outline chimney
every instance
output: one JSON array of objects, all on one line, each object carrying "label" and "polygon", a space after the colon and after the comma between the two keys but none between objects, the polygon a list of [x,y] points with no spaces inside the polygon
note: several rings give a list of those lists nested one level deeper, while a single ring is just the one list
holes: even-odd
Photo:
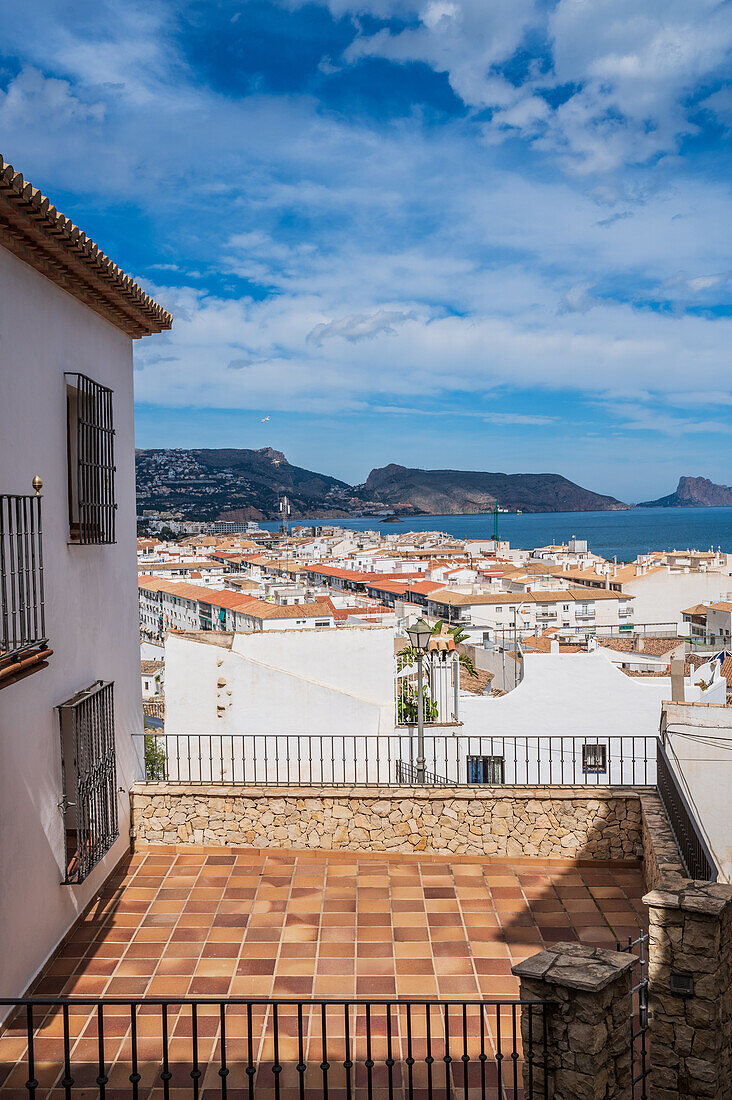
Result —
[{"label": "chimney", "polygon": [[671,664],[671,690],[672,702],[685,702],[685,689],[684,672],[685,662],[681,659],[672,659]]}]

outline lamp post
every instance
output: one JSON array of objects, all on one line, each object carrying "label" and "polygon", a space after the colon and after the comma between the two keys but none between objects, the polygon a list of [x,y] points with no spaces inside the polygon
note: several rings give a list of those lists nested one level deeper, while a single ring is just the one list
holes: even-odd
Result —
[{"label": "lamp post", "polygon": [[432,628],[421,618],[411,627],[407,628],[407,632],[412,648],[416,651],[418,680],[417,687],[417,712],[418,736],[416,773],[418,783],[425,783],[424,721],[423,672],[423,658],[432,636]]},{"label": "lamp post", "polygon": [[517,629],[518,631],[517,618],[519,613],[523,613],[526,605],[522,604],[513,607],[514,621],[514,688],[516,688],[518,680],[518,657],[519,647]]}]

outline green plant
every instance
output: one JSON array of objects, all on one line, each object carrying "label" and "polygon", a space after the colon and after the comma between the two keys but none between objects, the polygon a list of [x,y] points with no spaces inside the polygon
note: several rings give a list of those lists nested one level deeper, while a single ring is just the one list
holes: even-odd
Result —
[{"label": "green plant", "polygon": [[167,759],[164,747],[159,742],[157,737],[153,735],[145,735],[145,776],[148,781],[155,781],[164,780],[166,776],[166,767]]},{"label": "green plant", "polygon": [[[417,658],[417,652],[415,648],[409,645],[398,653],[397,664],[398,671],[402,671],[405,667],[416,664]],[[467,654],[458,651],[458,660],[461,668],[471,675],[476,675],[476,670],[473,662]],[[469,636],[459,624],[449,629],[456,646],[469,641]],[[438,620],[432,629],[433,636],[439,635],[443,628],[443,620]]]},{"label": "green plant", "polygon": [[[406,685],[402,689],[398,698],[397,709],[397,724],[402,725],[416,725],[418,721],[418,696],[417,689]],[[423,686],[423,713],[425,722],[434,722],[438,716],[438,707],[436,702],[431,699],[427,686]]]}]

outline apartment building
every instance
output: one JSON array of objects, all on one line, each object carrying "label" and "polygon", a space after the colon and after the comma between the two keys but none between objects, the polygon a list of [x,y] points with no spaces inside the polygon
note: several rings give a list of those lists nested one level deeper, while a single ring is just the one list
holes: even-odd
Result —
[{"label": "apartment building", "polygon": [[569,566],[566,562],[556,565],[537,563],[529,565],[526,570],[538,578],[546,576],[557,578],[563,583],[574,587],[608,591],[635,597],[634,609],[636,623],[641,624],[667,624],[671,626],[682,626],[682,608],[693,603],[732,599],[732,581],[726,569],[721,567],[723,556],[713,555],[709,557],[690,554],[685,558],[679,555],[668,561],[660,561],[658,555],[647,555],[632,563],[622,564],[600,561],[589,567]]},{"label": "apartment building", "polygon": [[235,610],[235,630],[240,631],[261,631],[322,628],[335,626],[334,613],[328,602],[311,602],[300,604],[276,604],[253,598]]},{"label": "apartment building", "polygon": [[0,408],[0,833],[3,841],[0,856],[0,990],[20,996],[129,846],[129,789],[142,772],[132,736],[143,731],[139,639],[134,603],[136,531],[133,419],[133,340],[169,328],[173,319],[13,168],[0,159],[0,322],[3,386]]},{"label": "apartment building", "polygon": [[591,592],[573,588],[553,591],[535,591],[518,593],[473,591],[442,589],[431,593],[427,598],[427,609],[430,617],[458,624],[476,640],[482,639],[484,630],[490,629],[505,635],[540,632],[550,627],[592,633],[598,628],[633,629],[633,597],[605,591]]},{"label": "apartment building", "polygon": [[732,647],[732,601],[720,601],[715,603],[694,605],[684,609],[682,613],[684,622],[688,625],[691,640],[697,644],[709,646]]},{"label": "apartment building", "polygon": [[142,640],[162,642],[168,630],[185,631],[242,631],[334,626],[333,609],[325,602],[275,603],[241,591],[222,589],[210,589],[203,585],[166,580],[161,578],[144,575],[138,578],[140,632]]}]

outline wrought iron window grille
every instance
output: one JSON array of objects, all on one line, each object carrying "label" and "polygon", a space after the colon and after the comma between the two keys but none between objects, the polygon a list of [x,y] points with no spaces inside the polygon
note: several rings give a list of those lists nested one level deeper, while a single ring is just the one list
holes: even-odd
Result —
[{"label": "wrought iron window grille", "polygon": [[607,770],[607,747],[603,744],[584,744],[582,747],[582,763],[583,771],[588,774],[605,774]]},{"label": "wrought iron window grille", "polygon": [[42,522],[40,489],[42,485],[40,478],[34,478],[34,486],[38,490],[34,496],[16,495],[0,495],[0,669],[20,662],[47,647],[43,571]]},{"label": "wrought iron window grille", "polygon": [[84,374],[66,372],[68,461],[69,541],[75,545],[110,544],[116,542],[116,518],[114,444],[115,431],[113,421],[113,391],[95,382]]},{"label": "wrought iron window grille", "polygon": [[503,756],[489,755],[467,756],[467,780],[469,784],[503,785],[505,781],[505,760]]},{"label": "wrought iron window grille", "polygon": [[63,815],[66,843],[66,860],[64,884],[78,884],[84,880],[112,846],[119,835],[117,807],[116,756],[114,716],[114,683],[99,680],[58,707],[61,744],[62,778],[62,796],[59,805]]}]

